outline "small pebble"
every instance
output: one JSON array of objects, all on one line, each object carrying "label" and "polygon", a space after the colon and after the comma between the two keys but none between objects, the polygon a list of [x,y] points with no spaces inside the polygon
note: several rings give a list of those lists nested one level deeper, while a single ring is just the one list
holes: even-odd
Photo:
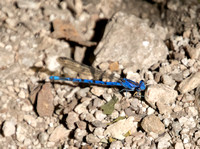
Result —
[{"label": "small pebble", "polygon": [[198,112],[196,108],[194,107],[188,107],[188,108],[187,112],[188,116],[194,116],[192,117],[198,116]]},{"label": "small pebble", "polygon": [[22,143],[25,139],[27,135],[27,131],[28,131],[23,125],[19,124],[17,126],[16,135],[16,139],[20,142]]},{"label": "small pebble", "polygon": [[175,131],[175,135],[179,135],[179,134],[182,129],[181,125],[178,121],[174,121],[172,124],[172,129],[174,133]]},{"label": "small pebble", "polygon": [[86,122],[82,121],[77,121],[76,124],[77,125],[79,129],[84,130],[85,130],[87,125]]},{"label": "small pebble", "polygon": [[102,139],[106,137],[102,134],[104,134],[104,129],[100,127],[101,128],[96,128],[94,131],[94,135],[97,136],[98,136],[98,138]]},{"label": "small pebble", "polygon": [[104,93],[105,89],[101,87],[94,86],[93,88],[92,86],[91,92],[95,95],[99,97],[100,96]]},{"label": "small pebble", "polygon": [[65,138],[67,138],[70,132],[70,130],[67,130],[64,126],[60,125],[58,126],[57,126],[51,134],[49,138],[49,141],[53,142],[57,142],[62,139]]},{"label": "small pebble", "polygon": [[163,83],[172,87],[175,87],[176,83],[172,78],[171,76],[164,74],[166,75],[162,75],[162,77]]},{"label": "small pebble", "polygon": [[150,115],[154,113],[156,111],[152,108],[150,106],[147,110],[147,115]]},{"label": "small pebble", "polygon": [[79,121],[79,117],[78,114],[72,111],[73,112],[69,112],[66,120],[67,125],[69,129],[74,129],[75,127],[75,122]]},{"label": "small pebble", "polygon": [[97,120],[102,121],[105,117],[106,119],[106,114],[103,114],[103,112],[99,110],[95,112],[95,116]]},{"label": "small pebble", "polygon": [[110,148],[114,148],[113,149],[115,148],[118,149],[123,148],[123,145],[121,141],[115,141],[111,143]]},{"label": "small pebble", "polygon": [[78,128],[75,130],[74,138],[75,136],[75,139],[79,140],[77,141],[82,141],[83,140],[83,136],[84,137],[88,134],[86,130],[82,130]]},{"label": "small pebble", "polygon": [[184,95],[182,99],[182,102],[193,102],[195,100],[195,96],[188,93],[184,94]]},{"label": "small pebble", "polygon": [[18,94],[19,97],[23,99],[27,98],[26,97],[26,95],[23,89],[22,88]]},{"label": "small pebble", "polygon": [[164,124],[160,121],[160,119],[153,114],[151,115],[146,117],[142,120],[141,127],[147,132],[153,132],[157,134],[161,134],[164,133],[165,129],[165,128]]},{"label": "small pebble", "polygon": [[93,135],[95,134],[88,134],[86,137],[87,144],[88,143],[96,143],[100,141],[101,140],[97,137]]},{"label": "small pebble", "polygon": [[40,143],[45,144],[49,137],[49,135],[45,132],[41,132],[43,133],[40,133],[38,138],[40,142]]},{"label": "small pebble", "polygon": [[33,127],[36,127],[37,125],[36,119],[34,117],[30,115],[24,115],[24,119],[27,123]]}]

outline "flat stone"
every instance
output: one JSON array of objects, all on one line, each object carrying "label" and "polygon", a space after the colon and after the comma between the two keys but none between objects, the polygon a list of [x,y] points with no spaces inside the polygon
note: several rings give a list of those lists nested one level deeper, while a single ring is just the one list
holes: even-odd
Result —
[{"label": "flat stone", "polygon": [[107,128],[104,132],[104,136],[109,136],[117,139],[122,140],[125,138],[124,134],[126,134],[129,130],[131,134],[135,132],[136,132],[137,126],[137,122],[134,122],[134,117],[130,116],[132,117],[130,117],[127,119],[120,120],[117,122],[107,127]]},{"label": "flat stone", "polygon": [[38,94],[37,107],[37,111],[40,117],[41,116],[52,116],[54,110],[53,99],[53,95],[51,91],[51,87],[50,83],[45,83],[47,84],[44,84],[42,88],[39,92]]},{"label": "flat stone", "polygon": [[197,72],[193,74],[189,77],[183,80],[179,85],[179,91],[182,93],[186,93],[194,89],[199,86],[200,86],[200,72]]}]

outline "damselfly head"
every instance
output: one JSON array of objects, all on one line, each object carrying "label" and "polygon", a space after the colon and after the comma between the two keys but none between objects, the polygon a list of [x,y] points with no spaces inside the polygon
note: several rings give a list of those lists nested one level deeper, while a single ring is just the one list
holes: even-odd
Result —
[{"label": "damselfly head", "polygon": [[141,80],[139,84],[141,92],[142,91],[146,89],[146,86],[143,80]]}]

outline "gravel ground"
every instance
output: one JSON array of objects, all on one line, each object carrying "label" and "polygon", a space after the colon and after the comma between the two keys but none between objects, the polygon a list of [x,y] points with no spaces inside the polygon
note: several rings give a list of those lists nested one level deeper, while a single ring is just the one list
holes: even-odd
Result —
[{"label": "gravel ground", "polygon": [[[4,149],[27,148],[80,148],[84,149],[99,148],[137,148],[152,149],[156,148],[195,149],[200,148],[200,121],[199,117],[200,107],[200,20],[200,3],[196,0],[185,1],[163,0],[142,1],[132,0],[120,1],[108,0],[95,0],[91,1],[69,0],[36,1],[32,0],[0,0],[0,7],[0,116],[0,148]],[[120,92],[120,88],[108,87],[49,80],[49,75],[62,75],[82,78],[97,79],[95,74],[84,75],[85,69],[81,69],[78,73],[74,71],[75,67],[71,63],[71,68],[62,66],[57,57],[66,57],[71,58],[80,63],[84,63],[100,70],[106,74],[113,74],[118,77],[124,77],[138,82],[143,79],[147,87],[145,91],[138,95],[131,92]]]}]

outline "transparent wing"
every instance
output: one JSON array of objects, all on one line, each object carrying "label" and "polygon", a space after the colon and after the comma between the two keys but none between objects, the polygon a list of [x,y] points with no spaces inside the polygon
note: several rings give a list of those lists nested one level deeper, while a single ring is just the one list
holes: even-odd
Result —
[{"label": "transparent wing", "polygon": [[93,77],[92,78],[92,79],[97,80],[101,80],[105,79],[111,81],[116,81],[120,79],[115,77],[114,78],[114,74],[110,74],[106,73],[105,72],[95,68],[88,66],[84,64],[82,64],[71,59],[66,57],[60,57],[56,60],[64,67],[66,67],[82,75],[89,76]]}]

